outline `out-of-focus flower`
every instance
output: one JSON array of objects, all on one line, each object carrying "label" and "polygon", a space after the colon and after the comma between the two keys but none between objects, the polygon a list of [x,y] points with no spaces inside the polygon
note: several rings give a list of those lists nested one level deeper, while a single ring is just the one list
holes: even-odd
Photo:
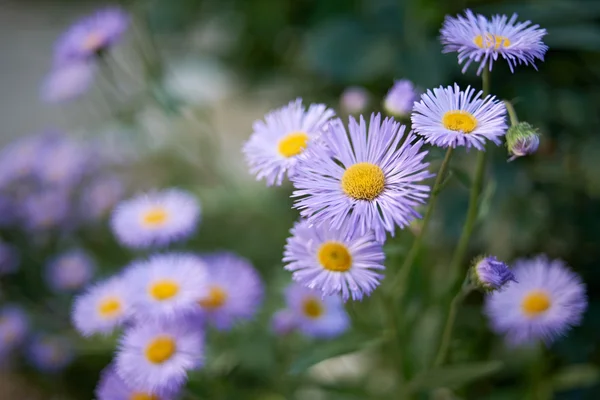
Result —
[{"label": "out-of-focus flower", "polygon": [[21,211],[25,226],[28,230],[35,231],[43,231],[53,229],[58,227],[62,224],[66,222],[69,215],[69,202],[68,195],[63,189],[50,189],[38,193],[34,193],[26,198]]},{"label": "out-of-focus flower", "polygon": [[193,314],[198,311],[198,300],[210,295],[207,284],[208,274],[206,264],[198,257],[190,254],[178,253],[153,255],[148,261],[139,261],[133,264],[125,274],[125,278],[133,299],[135,319],[144,321],[161,319],[173,323],[176,319]]},{"label": "out-of-focus flower", "polygon": [[56,291],[73,291],[78,290],[90,282],[96,269],[96,265],[90,255],[80,249],[74,249],[59,255],[50,261],[46,267],[46,279],[49,286]]},{"label": "out-of-focus flower", "polygon": [[132,304],[130,300],[132,290],[129,285],[121,276],[111,278],[93,285],[82,294],[75,299],[72,312],[72,320],[73,324],[80,334],[87,337],[97,333],[104,334],[109,334],[116,328],[126,322],[131,315],[132,309]]},{"label": "out-of-focus flower", "polygon": [[509,128],[506,134],[506,143],[510,156],[509,161],[512,161],[517,158],[535,153],[539,147],[540,139],[540,135],[536,128],[526,122],[520,122]]},{"label": "out-of-focus flower", "polygon": [[362,87],[357,87],[355,86],[346,88],[341,95],[340,100],[340,106],[343,111],[349,114],[355,114],[360,113],[364,111],[368,105],[370,100],[368,91]]},{"label": "out-of-focus flower", "polygon": [[111,226],[114,233],[121,244],[133,248],[143,248],[153,246],[162,246],[185,238],[192,234],[196,228],[200,215],[200,206],[196,199],[189,193],[178,189],[168,189],[162,191],[147,193],[122,202],[114,210],[111,219]]},{"label": "out-of-focus flower", "polygon": [[42,372],[51,373],[60,372],[70,364],[74,358],[74,353],[69,340],[65,337],[48,335],[44,334],[39,334],[32,338],[29,344],[27,354],[31,363]]},{"label": "out-of-focus flower", "polygon": [[429,187],[419,183],[432,176],[427,170],[429,164],[423,161],[427,151],[421,151],[423,142],[410,133],[405,137],[405,128],[391,118],[381,120],[381,116],[373,114],[368,127],[362,115],[358,124],[354,118],[350,117],[348,134],[340,118],[333,120],[329,126],[329,132],[321,136],[325,146],[311,146],[299,161],[297,172],[291,179],[296,189],[292,197],[300,197],[293,206],[312,224],[326,224],[332,229],[339,229],[346,223],[355,227],[358,235],[365,235],[372,230],[377,241],[384,242],[387,230],[393,236],[396,226],[404,227],[420,215],[414,210],[417,205],[424,203],[428,196]]},{"label": "out-of-focus flower", "polygon": [[0,241],[0,276],[13,273],[17,271],[19,267],[20,261],[20,256],[18,250],[13,246],[2,241]]},{"label": "out-of-focus flower", "polygon": [[128,329],[121,340],[115,361],[115,365],[118,375],[128,384],[143,391],[156,394],[160,396],[170,394],[178,391],[186,381],[188,371],[199,368],[203,365],[204,351],[203,336],[202,332],[191,328],[189,324],[181,323],[159,324],[149,323],[151,324],[138,324]]},{"label": "out-of-focus flower", "polygon": [[426,142],[439,147],[452,147],[463,146],[467,148],[474,147],[479,150],[485,150],[486,139],[499,145],[507,129],[506,120],[506,109],[503,103],[489,95],[482,99],[482,91],[476,93],[474,88],[468,87],[465,91],[461,91],[458,84],[446,88],[440,87],[429,91],[421,96],[421,101],[415,104],[412,116],[413,129],[424,138]]},{"label": "out-of-focus flower", "polygon": [[297,322],[299,331],[308,336],[320,338],[332,338],[340,335],[348,329],[350,321],[339,296],[323,296],[321,292],[309,289],[298,284],[294,283],[289,286],[286,291],[286,298],[288,309],[294,314],[294,318]]},{"label": "out-of-focus flower", "polygon": [[493,292],[486,297],[485,310],[490,319],[493,330],[506,336],[507,342],[512,345],[525,344],[541,340],[548,344],[566,333],[571,327],[579,324],[587,305],[585,286],[579,276],[573,272],[560,260],[549,260],[544,254],[534,258],[517,260],[514,264],[513,271],[516,281],[508,284],[505,290]]},{"label": "out-of-focus flower", "polygon": [[43,153],[48,142],[48,135],[40,134],[17,139],[4,148],[0,153],[0,186],[8,185],[16,181],[27,178],[34,177],[37,170],[38,160]]},{"label": "out-of-focus flower", "polygon": [[441,29],[441,41],[444,46],[443,53],[458,52],[458,64],[465,62],[462,72],[464,73],[472,62],[480,63],[477,72],[478,76],[486,66],[492,71],[493,62],[500,56],[506,60],[512,73],[517,64],[532,65],[536,70],[535,59],[543,60],[548,47],[541,40],[548,33],[537,25],[532,25],[530,21],[522,22],[517,22],[517,14],[513,14],[510,19],[505,15],[496,15],[492,17],[491,21],[482,15],[474,13],[470,10],[466,10],[465,16],[458,15],[456,18],[447,16]]},{"label": "out-of-focus flower", "polygon": [[263,298],[264,287],[260,277],[249,261],[233,253],[224,252],[209,254],[201,256],[208,268],[206,283],[209,291],[198,301],[201,316],[220,330],[229,330],[236,321],[249,320],[256,314]]},{"label": "out-of-focus flower", "polygon": [[283,260],[286,264],[285,269],[293,272],[293,279],[306,287],[319,290],[325,295],[341,295],[344,302],[351,298],[355,300],[362,300],[363,295],[369,295],[379,285],[383,275],[377,272],[385,268],[383,264],[385,257],[381,243],[377,242],[374,235],[371,231],[363,235],[356,234],[353,227],[347,224],[338,229],[330,229],[329,225],[310,226],[305,220],[297,223],[291,230],[292,236],[287,240]]},{"label": "out-of-focus flower", "polygon": [[174,400],[175,397],[169,396],[160,396],[151,393],[132,389],[116,372],[114,366],[110,365],[105,368],[101,374],[101,377],[95,392],[97,400]]},{"label": "out-of-focus flower", "polygon": [[84,59],[88,59],[105,51],[120,41],[128,26],[130,18],[128,14],[120,8],[116,7],[108,7],[97,11],[90,15],[82,18],[70,27],[56,42],[54,56],[55,65],[60,65]]},{"label": "out-of-focus flower", "polygon": [[0,193],[0,227],[5,227],[13,225],[18,221],[18,207],[14,200],[11,196]]},{"label": "out-of-focus flower", "polygon": [[298,322],[295,315],[291,310],[287,309],[283,309],[276,312],[273,316],[271,322],[271,326],[274,333],[278,335],[286,335],[292,332],[297,328]]},{"label": "out-of-focus flower", "polygon": [[29,330],[29,318],[23,309],[19,306],[11,304],[3,306],[0,310],[0,355],[2,355],[21,344]]},{"label": "out-of-focus flower", "polygon": [[479,288],[485,291],[492,291],[502,289],[507,284],[512,281],[516,281],[514,275],[507,265],[500,261],[495,256],[482,256],[475,259],[471,268],[471,277],[474,284]]},{"label": "out-of-focus flower", "polygon": [[256,175],[257,180],[265,179],[268,186],[281,184],[286,173],[290,179],[296,170],[296,164],[300,156],[311,142],[322,135],[325,125],[335,115],[334,111],[321,104],[311,104],[307,111],[302,104],[302,100],[298,99],[281,108],[273,111],[265,115],[264,121],[256,121],[253,126],[253,132],[249,140],[245,143],[243,150],[250,168],[250,172]]},{"label": "out-of-focus flower", "polygon": [[409,116],[418,97],[416,89],[414,85],[410,80],[403,79],[396,81],[385,97],[383,105],[386,112],[391,115],[399,117],[405,117]]},{"label": "out-of-focus flower", "polygon": [[81,143],[65,136],[57,136],[52,143],[46,146],[45,150],[41,155],[37,167],[37,175],[43,184],[67,189],[79,183],[82,178],[88,171],[92,154],[91,150]]},{"label": "out-of-focus flower", "polygon": [[98,220],[108,215],[113,208],[122,198],[125,192],[123,181],[116,176],[108,175],[96,178],[83,188],[81,200],[81,217],[86,220]]},{"label": "out-of-focus flower", "polygon": [[41,88],[40,97],[42,101],[49,103],[59,103],[66,102],[77,99],[89,90],[95,78],[97,67],[94,63],[88,60],[79,60],[67,64],[56,66],[45,78]]}]

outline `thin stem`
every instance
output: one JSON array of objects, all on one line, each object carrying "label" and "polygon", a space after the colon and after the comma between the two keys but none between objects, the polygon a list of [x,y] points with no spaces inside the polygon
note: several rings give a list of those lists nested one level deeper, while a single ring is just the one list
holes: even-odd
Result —
[{"label": "thin stem", "polygon": [[433,364],[434,368],[442,366],[446,359],[451,339],[457,311],[464,298],[472,291],[473,287],[467,284],[456,294],[451,303],[449,311],[444,328],[440,345]]},{"label": "thin stem", "polygon": [[503,101],[505,105],[510,118],[511,126],[513,126],[517,125],[519,121],[518,120],[517,114],[511,102],[507,100]]}]

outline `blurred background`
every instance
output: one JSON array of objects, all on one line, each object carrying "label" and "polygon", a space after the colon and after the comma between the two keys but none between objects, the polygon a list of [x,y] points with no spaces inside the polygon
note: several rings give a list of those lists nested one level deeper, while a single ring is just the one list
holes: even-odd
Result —
[{"label": "blurred background", "polygon": [[[433,399],[600,399],[600,135],[600,2],[593,0],[480,1],[450,0],[152,0],[120,2],[135,18],[124,40],[111,53],[111,70],[99,72],[88,94],[70,103],[49,104],[40,100],[40,88],[51,67],[54,42],[71,23],[107,3],[92,1],[1,0],[0,4],[0,68],[2,145],[46,131],[76,140],[80,147],[66,158],[84,155],[99,162],[88,172],[81,187],[64,199],[20,197],[17,204],[45,215],[27,219],[43,225],[62,207],[61,222],[34,234],[17,223],[2,223],[2,243],[10,247],[1,257],[0,302],[21,304],[31,318],[33,332],[68,339],[70,360],[62,370],[49,372],[19,353],[1,356],[0,399],[90,399],[100,370],[110,361],[115,338],[83,340],[73,332],[68,321],[72,294],[51,289],[45,276],[45,266],[57,255],[74,248],[83,249],[93,260],[95,277],[106,276],[121,269],[137,255],[118,247],[108,228],[106,216],[116,201],[143,190],[178,186],[197,194],[204,211],[199,232],[185,247],[194,251],[232,250],[252,260],[267,284],[268,294],[257,320],[227,334],[210,334],[206,368],[191,379],[190,388],[201,399],[380,399],[395,377],[380,359],[382,350],[364,345],[379,327],[380,305],[369,300],[354,306],[371,328],[360,328],[333,342],[313,343],[301,338],[278,339],[269,332],[270,315],[283,304],[282,289],[291,279],[281,266],[282,246],[297,215],[291,208],[290,185],[269,189],[249,175],[240,148],[252,131],[252,121],[262,118],[265,112],[301,96],[305,102],[324,102],[347,118],[339,97],[348,86],[362,86],[369,94],[365,112],[382,111],[382,101],[395,79],[410,79],[421,89],[453,84],[481,86],[473,70],[462,75],[454,54],[442,54],[438,36],[445,14],[456,15],[466,8],[488,15],[515,12],[548,30],[546,61],[533,68],[519,67],[514,75],[503,62],[494,65],[491,93],[514,102],[519,118],[537,126],[543,134],[539,153],[507,163],[506,148],[493,148],[478,226],[469,255],[487,252],[507,261],[544,252],[567,261],[587,283],[590,304],[583,324],[542,354],[536,349],[508,349],[487,328],[478,293],[470,296],[457,321],[453,362],[497,361],[491,374],[480,376],[470,370],[456,370],[456,381],[423,384],[424,389],[457,388],[455,395],[446,390],[433,391]],[[457,241],[466,212],[474,155],[460,151],[453,164],[454,179],[442,195],[419,267],[443,270]],[[443,315],[435,301],[425,300],[417,272],[413,287],[416,309],[424,309],[412,328],[413,345],[405,363],[406,374],[415,377],[434,355]],[[85,189],[109,174],[120,182],[97,190],[104,205],[92,221],[85,211],[91,200]],[[386,248],[393,259],[401,258],[411,241],[411,228]],[[441,155],[434,149],[431,156],[432,170],[436,169]],[[434,284],[427,298],[437,298]]]}]

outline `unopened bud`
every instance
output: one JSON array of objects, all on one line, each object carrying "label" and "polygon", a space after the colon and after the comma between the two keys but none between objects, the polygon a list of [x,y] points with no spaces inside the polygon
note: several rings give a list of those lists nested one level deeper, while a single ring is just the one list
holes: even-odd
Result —
[{"label": "unopened bud", "polygon": [[535,153],[539,146],[540,140],[539,138],[540,134],[533,126],[526,122],[520,122],[508,129],[506,136],[507,147],[510,155],[509,162],[519,157]]},{"label": "unopened bud", "polygon": [[488,292],[500,289],[509,282],[512,281],[516,282],[514,275],[506,264],[500,261],[495,256],[480,256],[474,260],[471,269],[471,277],[472,283],[482,290]]}]

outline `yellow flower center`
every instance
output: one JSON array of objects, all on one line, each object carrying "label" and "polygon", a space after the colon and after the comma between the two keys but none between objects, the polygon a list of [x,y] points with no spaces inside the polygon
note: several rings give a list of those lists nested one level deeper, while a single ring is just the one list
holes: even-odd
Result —
[{"label": "yellow flower center", "polygon": [[161,364],[168,360],[175,354],[176,350],[176,343],[171,337],[167,336],[160,336],[155,339],[147,346],[145,354],[147,359],[152,363],[157,364]]},{"label": "yellow flower center", "polygon": [[168,213],[164,208],[160,207],[153,207],[145,212],[142,217],[143,224],[150,227],[154,227],[162,225],[168,220]]},{"label": "yellow flower center", "polygon": [[213,310],[222,307],[226,301],[228,296],[226,292],[220,287],[216,286],[211,286],[208,295],[202,299],[198,302],[200,306],[204,308]]},{"label": "yellow flower center", "polygon": [[301,153],[306,147],[309,140],[308,134],[304,132],[299,131],[297,132],[293,132],[288,134],[279,141],[278,146],[278,150],[281,155],[287,158],[295,156]]},{"label": "yellow flower center", "polygon": [[171,280],[166,279],[164,280],[160,280],[154,283],[150,286],[149,291],[152,297],[160,301],[167,300],[175,296],[179,291],[179,284]]},{"label": "yellow flower center", "polygon": [[507,37],[499,35],[494,35],[490,33],[486,33],[485,38],[481,35],[477,35],[474,39],[474,43],[480,48],[485,49],[493,47],[497,50],[501,47],[508,48],[511,44],[510,40]]},{"label": "yellow flower center", "polygon": [[104,40],[102,35],[96,32],[90,32],[92,33],[88,34],[83,43],[83,47],[85,50],[92,51],[96,51],[100,49],[103,45]]},{"label": "yellow flower center", "polygon": [[379,166],[366,162],[361,162],[353,165],[346,169],[341,180],[341,185],[344,193],[353,198],[359,200],[367,200],[372,201],[382,193],[385,187],[385,177],[383,171]]},{"label": "yellow flower center", "polygon": [[98,310],[99,314],[103,317],[112,317],[119,313],[122,309],[121,302],[118,298],[114,297],[108,297],[100,302],[98,306]]},{"label": "yellow flower center", "polygon": [[323,313],[324,311],[322,303],[319,299],[311,296],[303,300],[302,309],[305,315],[310,318],[313,319],[319,318]]},{"label": "yellow flower center", "polygon": [[442,123],[445,128],[450,130],[462,132],[466,134],[471,133],[477,126],[478,122],[476,118],[470,113],[466,111],[458,110],[453,110],[445,113],[442,119]]},{"label": "yellow flower center", "polygon": [[160,400],[159,396],[144,393],[140,392],[135,392],[130,395],[129,400]]},{"label": "yellow flower center", "polygon": [[546,292],[539,290],[534,290],[527,294],[524,298],[521,304],[522,309],[524,313],[531,317],[536,317],[543,313],[549,309],[551,305],[551,301],[550,297]]},{"label": "yellow flower center", "polygon": [[323,268],[330,271],[343,272],[347,271],[352,266],[352,257],[346,246],[341,243],[333,241],[328,241],[321,245],[318,251],[318,258]]}]

